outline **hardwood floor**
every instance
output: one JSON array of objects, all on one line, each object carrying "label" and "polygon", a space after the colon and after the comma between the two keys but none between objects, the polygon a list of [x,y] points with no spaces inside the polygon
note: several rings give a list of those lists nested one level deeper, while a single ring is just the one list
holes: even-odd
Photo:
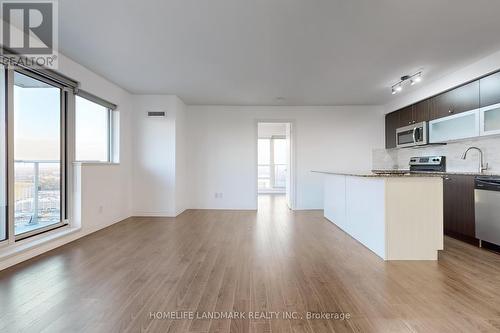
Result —
[{"label": "hardwood floor", "polygon": [[[500,330],[500,255],[485,251],[449,238],[438,262],[384,262],[323,218],[321,211],[288,211],[282,197],[269,195],[259,198],[260,211],[219,211],[197,210],[188,211],[177,218],[132,218],[11,268],[0,272],[0,332],[140,332],[388,332],[491,332]],[[244,312],[246,319],[167,319],[167,312],[174,312],[181,318],[181,311],[190,311],[198,313]],[[349,320],[305,319],[306,311],[349,313]],[[279,313],[279,319],[260,318],[270,311]],[[299,316],[290,320],[281,318],[283,314]],[[249,311],[260,313],[249,320]]]}]

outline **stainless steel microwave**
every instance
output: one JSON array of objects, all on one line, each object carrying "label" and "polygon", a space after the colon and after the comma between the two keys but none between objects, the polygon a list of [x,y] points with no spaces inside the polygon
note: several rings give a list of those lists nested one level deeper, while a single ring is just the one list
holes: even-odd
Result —
[{"label": "stainless steel microwave", "polygon": [[416,146],[428,144],[428,122],[422,122],[399,128],[396,131],[396,139],[397,147],[399,148]]}]

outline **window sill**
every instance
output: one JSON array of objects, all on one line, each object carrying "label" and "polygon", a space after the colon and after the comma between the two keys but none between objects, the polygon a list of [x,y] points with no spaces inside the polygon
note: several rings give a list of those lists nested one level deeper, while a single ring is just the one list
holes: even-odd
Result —
[{"label": "window sill", "polygon": [[22,253],[40,246],[55,240],[77,232],[81,230],[81,227],[76,227],[66,226],[44,234],[37,236],[32,237],[12,243],[6,244],[0,248],[0,261],[8,258]]}]

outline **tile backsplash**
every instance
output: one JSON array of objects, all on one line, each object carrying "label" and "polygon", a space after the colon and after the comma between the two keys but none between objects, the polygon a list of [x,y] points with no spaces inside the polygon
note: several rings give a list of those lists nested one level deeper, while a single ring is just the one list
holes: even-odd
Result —
[{"label": "tile backsplash", "polygon": [[427,146],[419,148],[385,149],[377,149],[373,151],[372,160],[372,169],[409,169],[408,163],[411,157],[428,156],[438,155],[439,156],[446,156],[447,160],[447,171],[454,172],[474,172],[478,171],[479,157],[478,151],[470,151],[467,156],[467,160],[462,160],[461,156],[466,149],[472,146],[476,146],[482,150],[484,154],[484,161],[489,164],[488,172],[500,173],[500,136],[484,138],[485,137],[449,143],[446,145],[441,145]]}]

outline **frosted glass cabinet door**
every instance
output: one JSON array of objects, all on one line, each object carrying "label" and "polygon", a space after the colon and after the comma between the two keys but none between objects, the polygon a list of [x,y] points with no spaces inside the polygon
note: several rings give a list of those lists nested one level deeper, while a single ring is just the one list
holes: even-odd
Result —
[{"label": "frosted glass cabinet door", "polygon": [[461,139],[475,137],[479,136],[480,132],[479,125],[480,118],[478,109],[474,110],[447,117],[434,120],[429,123],[429,139],[430,143],[438,143]]},{"label": "frosted glass cabinet door", "polygon": [[500,104],[497,104],[482,108],[481,109],[481,135],[487,135],[500,134]]}]

